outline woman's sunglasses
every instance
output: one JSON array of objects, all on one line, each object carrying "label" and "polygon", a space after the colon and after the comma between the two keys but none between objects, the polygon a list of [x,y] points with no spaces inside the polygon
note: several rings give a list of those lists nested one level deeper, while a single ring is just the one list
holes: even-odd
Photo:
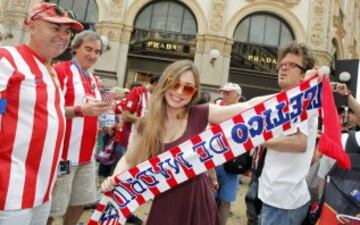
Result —
[{"label": "woman's sunglasses", "polygon": [[172,91],[177,91],[180,87],[182,90],[183,95],[187,96],[188,97],[192,96],[196,93],[197,89],[195,86],[195,85],[184,82],[179,80],[175,81],[174,82],[174,78],[170,77],[168,77],[165,84],[170,85],[170,88],[168,88]]}]

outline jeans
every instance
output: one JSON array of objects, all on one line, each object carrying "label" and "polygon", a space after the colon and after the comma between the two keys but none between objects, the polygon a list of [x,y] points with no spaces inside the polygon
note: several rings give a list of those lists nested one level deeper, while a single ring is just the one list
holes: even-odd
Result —
[{"label": "jeans", "polygon": [[274,207],[271,206],[263,203],[262,207],[261,216],[261,225],[301,225],[305,218],[308,212],[309,207],[309,203],[305,203],[307,204],[296,209],[287,210],[289,209],[282,209]]}]

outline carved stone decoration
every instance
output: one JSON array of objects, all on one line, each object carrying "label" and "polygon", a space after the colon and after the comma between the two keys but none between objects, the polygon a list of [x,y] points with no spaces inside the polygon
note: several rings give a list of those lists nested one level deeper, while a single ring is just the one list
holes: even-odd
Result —
[{"label": "carved stone decoration", "polygon": [[4,19],[4,23],[5,27],[6,27],[10,30],[17,29],[22,29],[23,27],[23,25],[24,17],[13,15],[7,15]]},{"label": "carved stone decoration", "polygon": [[324,16],[324,0],[315,0],[313,3],[313,15],[312,24],[309,26],[311,27],[310,32],[311,30],[310,36],[310,40],[313,44],[317,45],[321,44],[324,40],[325,35],[324,32],[324,27],[327,27],[323,25],[325,23]]},{"label": "carved stone decoration", "polygon": [[348,49],[351,56],[350,58],[354,58],[352,59],[358,58],[357,47],[357,42],[356,40],[354,31],[351,31],[350,34],[350,39]]},{"label": "carved stone decoration", "polygon": [[10,9],[13,10],[19,10],[23,11],[26,10],[27,0],[12,0],[11,2]]},{"label": "carved stone decoration", "polygon": [[281,3],[285,5],[285,7],[287,7],[291,8],[299,4],[301,0],[246,0],[249,2],[261,2],[270,1],[274,1],[278,3]]},{"label": "carved stone decoration", "polygon": [[337,16],[333,16],[333,22],[336,34],[342,39],[345,37],[346,31],[340,20]]},{"label": "carved stone decoration", "polygon": [[133,27],[131,26],[125,26],[122,30],[121,36],[120,38],[120,42],[123,43],[128,44],[130,42],[131,36],[133,29]]},{"label": "carved stone decoration", "polygon": [[121,16],[124,10],[124,0],[113,0],[111,1],[110,10],[110,18],[121,18]]},{"label": "carved stone decoration", "polygon": [[109,40],[110,41],[114,41],[119,42],[121,38],[123,26],[116,23],[108,22],[104,22],[106,23],[98,23],[97,28],[97,32],[101,35],[102,35],[106,36]]},{"label": "carved stone decoration", "polygon": [[213,11],[212,9],[213,14],[212,16],[210,28],[214,31],[216,32],[221,30],[223,23],[226,0],[213,0]]},{"label": "carved stone decoration", "polygon": [[[203,37],[203,41],[200,41],[198,37],[197,42],[204,42],[200,44],[204,46],[204,52],[209,52],[213,49],[218,49],[220,52],[222,56],[227,48],[226,44],[227,39],[224,37],[219,36],[215,35],[204,35]],[[199,43],[197,43],[198,44],[199,46]]]},{"label": "carved stone decoration", "polygon": [[325,51],[314,50],[314,55],[319,66],[320,65],[331,65],[332,60],[333,60],[332,56],[329,52]]}]

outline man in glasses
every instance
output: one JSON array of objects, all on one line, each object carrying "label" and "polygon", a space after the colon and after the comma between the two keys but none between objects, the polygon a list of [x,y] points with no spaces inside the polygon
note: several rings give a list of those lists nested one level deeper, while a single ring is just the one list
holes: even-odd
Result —
[{"label": "man in glasses", "polygon": [[59,86],[59,82],[53,69],[50,65],[52,59],[64,52],[70,42],[71,30],[82,30],[83,26],[78,22],[64,15],[57,12],[55,4],[41,3],[31,9],[25,21],[26,26],[30,33],[30,43],[12,47],[0,48],[0,162],[1,166],[0,181],[0,224],[5,225],[21,224],[26,225],[42,225],[46,224],[50,209],[50,201],[55,180],[57,167],[65,132],[65,116],[64,99]]},{"label": "man in glasses", "polygon": [[[95,163],[93,156],[96,140],[98,128],[98,116],[107,110],[109,104],[102,102],[98,80],[89,70],[98,60],[102,52],[102,42],[100,37],[94,31],[86,30],[76,35],[71,43],[71,50],[73,57],[71,60],[55,64],[54,67],[57,73],[61,87],[65,96],[65,113],[67,118],[64,144],[60,163],[69,166],[68,173],[62,174],[58,177],[54,193],[50,215],[52,217],[64,217],[64,224],[69,225],[76,225],[83,211],[84,206],[96,202]],[[52,220],[53,219],[49,219],[49,224]]]},{"label": "man in glasses", "polygon": [[[306,216],[308,211],[310,196],[308,188],[305,179],[308,173],[315,148],[318,121],[317,118],[311,118],[303,123],[297,128],[287,130],[283,135],[265,142],[264,146],[268,148],[264,166],[259,181],[259,191],[258,195],[263,203],[261,215],[261,225],[301,225]],[[305,76],[305,71],[313,68],[315,64],[315,60],[307,46],[294,42],[279,51],[278,58],[278,84],[283,91],[303,81]]]}]

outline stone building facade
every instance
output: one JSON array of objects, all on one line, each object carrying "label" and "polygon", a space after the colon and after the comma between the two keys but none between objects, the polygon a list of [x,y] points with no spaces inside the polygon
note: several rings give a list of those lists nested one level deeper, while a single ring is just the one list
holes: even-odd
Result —
[{"label": "stone building facade", "polygon": [[[360,49],[358,43],[360,36],[360,1],[356,0],[161,0],[51,0],[63,6],[71,7],[77,14],[82,15],[81,21],[90,23],[88,27],[109,39],[110,48],[95,66],[94,71],[103,77],[106,85],[128,86],[133,80],[146,81],[151,73],[160,73],[169,64],[178,59],[186,58],[194,61],[200,71],[203,88],[212,91],[228,81],[238,82],[243,87],[250,97],[259,94],[277,91],[276,78],[274,69],[276,62],[276,51],[281,45],[293,40],[304,42],[315,51],[319,65],[328,65],[333,66],[336,59],[359,59]],[[13,38],[8,38],[2,41],[2,45],[12,45],[24,42],[28,39],[23,23],[28,8],[39,2],[38,0],[2,0],[0,7],[0,23],[4,25],[6,32],[13,34]],[[88,22],[84,15],[91,17]]]}]

